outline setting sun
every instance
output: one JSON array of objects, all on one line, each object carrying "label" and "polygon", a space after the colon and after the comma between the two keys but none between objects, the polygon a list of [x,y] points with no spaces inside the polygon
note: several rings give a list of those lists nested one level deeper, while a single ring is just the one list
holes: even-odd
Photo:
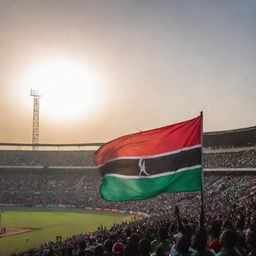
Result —
[{"label": "setting sun", "polygon": [[48,114],[59,118],[66,119],[74,118],[91,112],[99,102],[101,92],[100,88],[100,79],[98,75],[87,67],[78,63],[67,61],[55,61],[43,65],[39,68],[33,70],[30,74],[26,82],[26,87],[39,90],[42,97],[41,105],[40,107],[42,111]]}]

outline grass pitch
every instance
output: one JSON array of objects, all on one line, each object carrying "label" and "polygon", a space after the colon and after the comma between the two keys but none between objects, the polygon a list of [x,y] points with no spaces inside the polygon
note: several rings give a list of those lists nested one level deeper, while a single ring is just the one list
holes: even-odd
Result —
[{"label": "grass pitch", "polygon": [[86,211],[82,209],[58,208],[49,210],[45,208],[18,208],[6,207],[0,209],[2,212],[1,224],[6,227],[25,228],[37,228],[34,231],[7,236],[0,239],[0,256],[8,256],[14,252],[20,252],[30,249],[28,248],[38,247],[43,243],[50,241],[55,241],[57,235],[61,235],[64,239],[75,234],[84,233],[95,231],[100,224],[108,227],[114,223],[119,223],[126,220],[130,220],[131,216],[127,214],[112,213],[97,211]]}]

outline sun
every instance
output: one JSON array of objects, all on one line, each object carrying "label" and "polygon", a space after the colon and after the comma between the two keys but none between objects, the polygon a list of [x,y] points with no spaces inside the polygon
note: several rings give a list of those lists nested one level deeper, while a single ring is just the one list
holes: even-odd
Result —
[{"label": "sun", "polygon": [[40,111],[60,119],[66,119],[75,118],[86,115],[94,110],[100,101],[101,93],[101,83],[99,75],[91,70],[83,64],[64,60],[59,60],[57,61],[51,61],[31,70],[28,78],[26,82],[26,86],[40,91],[41,96],[42,95],[40,107]]}]

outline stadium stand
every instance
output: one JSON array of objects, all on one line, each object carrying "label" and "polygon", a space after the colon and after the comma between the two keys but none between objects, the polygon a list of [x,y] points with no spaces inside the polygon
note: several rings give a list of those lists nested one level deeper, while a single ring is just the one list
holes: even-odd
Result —
[{"label": "stadium stand", "polygon": [[[95,167],[93,156],[94,151],[32,151],[12,150],[8,151],[0,150],[0,169],[9,168],[15,168],[19,167],[24,169],[34,167],[34,168],[39,167],[46,169],[50,167],[59,167],[82,168]],[[256,149],[244,150],[234,152],[212,153],[211,154],[209,150],[204,156],[204,160],[205,168],[256,168]]]},{"label": "stadium stand", "polygon": [[61,151],[63,150],[55,151],[39,151],[17,150],[1,150],[0,153],[0,159],[1,157],[0,166],[3,168],[7,166],[13,166],[11,167],[20,166],[40,166],[44,167],[51,166],[94,166],[93,153],[96,151],[91,151],[87,150],[83,151]]},{"label": "stadium stand", "polygon": [[243,151],[234,152],[216,153],[209,153],[204,155],[204,167],[213,169],[216,168],[255,168],[256,166],[256,150],[245,150]]},{"label": "stadium stand", "polygon": [[256,255],[256,174],[255,127],[252,128],[205,134],[207,150],[204,155],[204,166],[207,170],[204,175],[205,201],[205,226],[200,225],[200,193],[187,193],[162,194],[155,198],[146,200],[125,202],[111,202],[102,200],[97,193],[100,182],[100,176],[93,161],[93,151],[46,151],[0,150],[0,182],[1,186],[0,203],[6,205],[45,206],[49,207],[61,205],[77,207],[112,209],[148,213],[147,217],[142,219],[113,225],[110,229],[100,226],[96,232],[88,234],[81,234],[68,238],[58,237],[57,241],[47,243],[23,253],[12,254],[12,256],[49,256],[116,255],[135,256],[158,255],[162,256],[191,255],[213,255],[252,256]]}]

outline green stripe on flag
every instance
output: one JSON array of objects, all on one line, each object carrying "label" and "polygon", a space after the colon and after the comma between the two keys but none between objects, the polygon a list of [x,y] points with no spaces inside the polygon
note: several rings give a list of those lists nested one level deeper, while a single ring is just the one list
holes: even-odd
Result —
[{"label": "green stripe on flag", "polygon": [[201,177],[201,168],[196,167],[190,169],[177,172],[158,177],[144,177],[130,178],[115,176],[104,176],[100,188],[100,193],[102,197],[106,200],[115,201],[121,201],[136,200],[145,199],[157,196],[158,194],[168,192],[185,192],[200,191],[202,186]]}]

